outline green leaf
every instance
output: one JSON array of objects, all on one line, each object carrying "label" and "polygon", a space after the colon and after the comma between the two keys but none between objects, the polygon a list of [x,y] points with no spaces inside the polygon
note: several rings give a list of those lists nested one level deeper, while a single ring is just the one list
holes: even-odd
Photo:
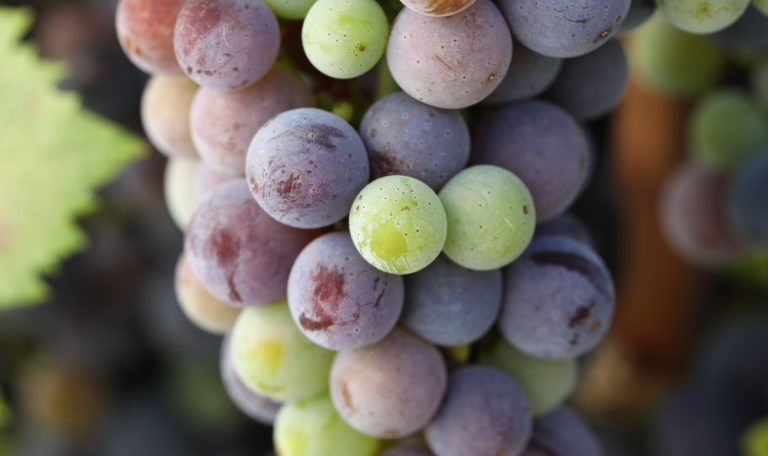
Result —
[{"label": "green leaf", "polygon": [[61,65],[40,59],[35,48],[20,41],[33,21],[29,9],[0,8],[0,309],[40,301],[46,298],[48,289],[40,274],[51,274],[60,260],[86,244],[86,238],[74,219],[96,209],[97,202],[94,191],[112,178],[127,164],[141,155],[146,148],[142,140],[108,121],[84,110],[77,94],[59,91],[55,85],[66,73]]}]

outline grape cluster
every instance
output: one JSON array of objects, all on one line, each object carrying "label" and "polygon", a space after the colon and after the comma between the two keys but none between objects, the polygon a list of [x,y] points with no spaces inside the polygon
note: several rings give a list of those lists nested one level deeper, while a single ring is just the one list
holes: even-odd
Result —
[{"label": "grape cluster", "polygon": [[168,209],[186,236],[176,275],[177,298],[188,317],[204,330],[223,335],[221,375],[232,400],[251,418],[274,427],[275,449],[281,456],[394,456],[601,455],[601,449],[581,419],[563,405],[576,386],[578,358],[593,349],[605,335],[613,315],[615,294],[611,276],[581,222],[566,213],[588,182],[596,157],[584,122],[604,116],[618,103],[628,79],[627,57],[617,37],[643,22],[651,12],[646,2],[626,0],[498,0],[402,0],[403,4],[358,0],[120,0],[117,16],[118,35],[127,55],[151,76],[142,101],[142,117],[149,140],[169,159],[165,180]]}]

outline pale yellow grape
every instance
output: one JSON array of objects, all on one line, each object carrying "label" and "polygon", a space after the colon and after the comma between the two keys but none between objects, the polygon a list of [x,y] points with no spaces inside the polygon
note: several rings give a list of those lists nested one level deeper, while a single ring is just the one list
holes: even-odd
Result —
[{"label": "pale yellow grape", "polygon": [[175,275],[175,288],[176,296],[180,306],[186,317],[202,330],[215,334],[224,334],[231,329],[242,309],[224,303],[214,297],[208,292],[194,273],[182,253],[177,263]]},{"label": "pale yellow grape", "polygon": [[169,159],[166,165],[164,177],[164,193],[166,205],[172,219],[181,230],[184,231],[198,205],[198,200],[197,181],[200,163],[198,159],[189,159],[177,158],[175,159]]}]

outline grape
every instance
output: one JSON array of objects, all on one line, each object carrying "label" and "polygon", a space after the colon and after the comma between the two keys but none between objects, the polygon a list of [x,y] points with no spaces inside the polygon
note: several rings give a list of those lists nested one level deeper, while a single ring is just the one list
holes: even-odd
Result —
[{"label": "grape", "polygon": [[515,348],[532,357],[554,360],[570,359],[588,352],[598,344],[607,330],[613,314],[615,294],[611,277],[603,262],[590,248],[579,242],[563,237],[542,237],[534,240],[524,255],[506,270],[505,281],[505,296],[499,323],[499,327],[506,338]]},{"label": "grape", "polygon": [[532,427],[532,417],[529,404],[522,390],[515,381],[499,370],[486,366],[462,367],[451,374],[445,400],[436,416],[428,426],[425,433],[427,441],[433,452],[441,456],[479,456],[518,455],[525,446],[531,435]]},{"label": "grape", "polygon": [[662,15],[657,13],[640,28],[636,32],[630,45],[633,65],[644,82],[653,89],[669,94],[687,97],[694,97],[708,90],[717,84],[725,68],[725,60],[720,50],[712,43],[704,37],[687,33],[670,24]]},{"label": "grape", "polygon": [[744,51],[754,50],[759,51],[764,51],[768,50],[768,34],[764,32],[768,29],[768,17],[757,9],[754,5],[750,5],[742,16],[735,22],[727,28],[719,32],[707,36],[719,45],[729,50]]},{"label": "grape", "polygon": [[276,59],[280,45],[280,34],[277,20],[273,12],[260,0],[187,0],[179,15],[175,27],[173,41],[175,53],[180,66],[189,77],[202,86],[223,90],[232,90],[247,87],[260,79],[269,71]]},{"label": "grape", "polygon": [[363,258],[379,270],[394,274],[408,274],[422,269],[431,263],[439,254],[445,242],[447,230],[445,212],[438,196],[425,184],[416,179],[405,176],[387,176],[375,180],[367,185],[354,200],[349,218],[349,230],[356,248]]},{"label": "grape", "polygon": [[761,153],[743,164],[734,178],[727,199],[727,213],[730,224],[740,240],[748,244],[764,248],[768,247],[768,204],[766,200],[768,193],[768,150],[763,149]]},{"label": "grape", "polygon": [[173,48],[173,30],[179,12],[186,0],[120,0],[117,5],[116,18],[117,36],[124,52],[135,65],[145,72],[152,74],[181,75],[183,73],[176,60]]},{"label": "grape", "polygon": [[197,181],[197,195],[198,201],[203,201],[209,195],[212,190],[221,184],[230,180],[236,180],[233,178],[220,174],[208,166],[204,163],[200,163],[198,170]]},{"label": "grape", "polygon": [[589,53],[601,46],[612,37],[626,16],[630,6],[630,0],[556,0],[531,2],[530,0],[498,0],[499,6],[517,39],[534,52],[551,57],[575,57]]},{"label": "grape", "polygon": [[204,162],[219,173],[232,176],[244,176],[248,148],[256,132],[270,119],[286,110],[308,106],[315,106],[311,91],[299,77],[289,71],[276,67],[255,84],[237,91],[223,91],[202,87],[193,101],[191,112],[191,130],[192,138]]},{"label": "grape", "polygon": [[318,233],[314,231],[290,228],[275,221],[264,212],[252,198],[244,181],[237,179],[219,185],[198,208],[188,226],[185,237],[185,252],[194,272],[213,296],[229,304],[239,306],[252,306],[265,305],[285,298],[288,277],[292,263],[301,251]]},{"label": "grape", "polygon": [[271,401],[257,394],[247,387],[242,381],[235,370],[232,360],[230,347],[231,345],[231,337],[228,333],[223,339],[220,354],[220,371],[223,384],[227,393],[234,404],[245,414],[249,417],[265,425],[271,426],[274,422],[278,412],[283,404]]},{"label": "grape", "polygon": [[629,73],[627,57],[622,46],[619,41],[612,40],[596,50],[583,56],[566,60],[560,73],[545,95],[546,98],[563,108],[575,118],[580,121],[593,120],[609,113],[618,103],[627,85]]},{"label": "grape", "polygon": [[578,376],[577,365],[575,359],[565,360],[545,360],[530,357],[512,346],[504,339],[500,337],[487,353],[481,353],[478,361],[482,364],[488,364],[503,371],[516,380],[523,390],[530,403],[533,414],[537,416],[546,414],[562,404],[575,389]]},{"label": "grape", "polygon": [[522,456],[602,456],[603,452],[598,441],[579,417],[566,407],[562,407],[547,415],[536,419],[534,423],[534,428],[532,437]]},{"label": "grape", "polygon": [[367,183],[369,175],[368,157],[363,143],[356,131],[341,118],[329,112],[313,108],[300,108],[279,114],[264,125],[255,136],[249,148],[245,168],[252,195],[263,209],[272,217],[284,224],[300,228],[313,228],[327,226],[339,221],[347,215],[353,198]]},{"label": "grape", "polygon": [[468,161],[470,149],[470,136],[465,122],[458,111],[451,111],[434,108],[420,103],[401,91],[382,98],[369,108],[362,120],[360,127],[360,134],[366,146],[371,162],[372,174],[374,178],[390,175],[405,175],[419,179],[436,191],[452,176],[463,168]]},{"label": "grape", "polygon": [[458,13],[468,8],[474,4],[476,0],[401,0],[402,3],[409,9],[423,16],[440,17],[450,16]]},{"label": "grape", "polygon": [[489,105],[498,105],[535,97],[544,92],[554,81],[561,69],[563,59],[544,56],[528,49],[519,42],[515,42],[513,56],[507,74],[499,85],[482,103]]},{"label": "grape", "polygon": [[383,10],[374,0],[317,0],[307,14],[302,27],[302,43],[305,54],[314,67],[323,73],[334,78],[343,79],[355,78],[369,71],[382,58],[387,42],[388,22]]},{"label": "grape", "polygon": [[648,20],[656,10],[656,0],[632,0],[630,6],[629,10],[619,27],[617,32],[617,36],[623,36],[628,34],[633,31]]},{"label": "grape", "polygon": [[332,232],[317,238],[303,250],[293,265],[288,283],[288,302],[294,321],[306,336],[315,343],[323,347],[334,350],[359,348],[377,342],[387,335],[397,322],[403,306],[403,281],[401,277],[384,273],[372,267],[357,252],[348,233],[344,232]]},{"label": "grape", "polygon": [[387,49],[387,63],[392,75],[399,86],[412,97],[422,102],[439,108],[452,109],[463,108],[477,103],[489,95],[499,84],[506,74],[512,57],[512,42],[509,30],[497,7],[489,0],[479,0],[461,13],[449,17],[437,18],[422,16],[404,7],[395,20]]},{"label": "grape", "polygon": [[344,422],[335,409],[327,392],[317,397],[289,403],[280,410],[275,424],[274,435],[275,447],[280,456],[374,456],[377,452],[380,445],[377,439],[361,434]]},{"label": "grape", "polygon": [[714,171],[694,162],[689,162],[684,164],[669,177],[661,195],[661,227],[667,241],[678,254],[692,263],[706,267],[715,267],[730,263],[741,253],[741,246],[730,231],[725,210],[726,194],[730,181],[723,173]]},{"label": "grape", "polygon": [[535,233],[536,237],[545,236],[564,236],[580,242],[590,247],[594,247],[594,243],[593,239],[585,225],[576,217],[569,213],[565,213],[553,219],[544,223],[537,225]]},{"label": "grape", "polygon": [[395,447],[392,447],[381,453],[377,456],[433,456],[429,449],[422,445],[418,444],[406,444],[402,445],[399,445]]},{"label": "grape", "polygon": [[669,21],[678,28],[691,33],[702,34],[712,33],[723,29],[735,22],[744,12],[749,4],[750,0],[656,0],[660,10]]},{"label": "grape", "polygon": [[286,301],[281,301],[268,306],[250,307],[242,311],[236,322],[231,334],[231,354],[234,367],[237,374],[246,386],[261,396],[274,401],[292,401],[313,397],[327,388],[329,371],[333,360],[333,352],[321,348],[309,341],[298,329],[292,320]]},{"label": "grape", "polygon": [[689,119],[689,142],[693,150],[704,163],[714,168],[725,170],[731,170],[762,147],[768,146],[768,121],[756,104],[744,93],[736,89],[721,89],[705,96],[698,101]]},{"label": "grape", "polygon": [[228,305],[211,296],[193,272],[183,253],[177,264],[175,274],[175,290],[178,301],[185,315],[198,327],[208,332],[216,334],[223,334],[230,330],[241,310]]},{"label": "grape", "polygon": [[491,328],[501,307],[502,281],[500,270],[484,271],[474,271],[461,267],[441,255],[428,267],[405,278],[406,293],[404,310],[400,322],[416,335],[434,344],[448,346],[457,346],[469,344],[479,339]]},{"label": "grape", "polygon": [[519,256],[531,241],[535,227],[536,213],[532,197],[524,183],[514,174],[496,166],[481,165],[467,168],[456,175],[444,186],[439,195],[445,210],[448,223],[448,235],[445,242],[444,252],[451,260],[468,269],[481,270],[491,270],[507,265]]},{"label": "grape", "polygon": [[263,0],[279,18],[290,20],[297,20],[304,19],[311,6],[315,3],[316,0]]},{"label": "grape", "polygon": [[560,108],[550,103],[538,100],[529,100],[508,105],[492,111],[478,121],[473,138],[473,160],[477,163],[499,165],[520,177],[530,191],[535,204],[537,221],[546,221],[565,211],[577,197],[588,176],[590,156],[588,143],[582,130],[573,118]]},{"label": "grape", "polygon": [[446,388],[447,376],[445,363],[439,353],[434,347],[396,327],[386,338],[376,344],[360,349],[339,352],[333,364],[330,379],[330,389],[333,402],[343,419],[353,427],[366,434],[383,438],[396,438],[408,435],[423,427],[437,411]]},{"label": "grape", "polygon": [[164,179],[164,194],[167,208],[172,219],[181,230],[185,230],[198,205],[198,198],[195,189],[195,184],[200,164],[199,160],[191,159],[171,159],[166,164]]},{"label": "grape", "polygon": [[141,116],[142,124],[148,138],[158,151],[170,158],[198,158],[197,153],[191,139],[189,113],[193,98],[197,90],[198,86],[184,76],[165,76],[159,75],[151,78],[145,88],[141,101]]}]

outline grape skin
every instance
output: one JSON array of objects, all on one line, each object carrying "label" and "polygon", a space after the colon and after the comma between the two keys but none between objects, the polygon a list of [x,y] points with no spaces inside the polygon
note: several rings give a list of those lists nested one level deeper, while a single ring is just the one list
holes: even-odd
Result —
[{"label": "grape skin", "polygon": [[190,111],[193,99],[198,89],[197,85],[184,76],[164,76],[158,75],[151,78],[144,89],[141,101],[141,115],[142,125],[149,140],[158,151],[170,158],[198,158],[198,154],[192,142],[190,130]]},{"label": "grape skin", "polygon": [[223,90],[233,90],[247,87],[262,78],[272,67],[277,57],[280,46],[280,34],[277,20],[273,12],[260,0],[187,0],[176,21],[173,41],[175,54],[180,66],[189,77],[202,86]]},{"label": "grape skin", "polygon": [[727,211],[728,219],[734,231],[742,241],[749,245],[764,248],[768,247],[768,206],[765,199],[768,194],[768,149],[763,149],[760,154],[742,164],[740,168],[734,177],[727,198]]},{"label": "grape skin", "polygon": [[279,18],[290,20],[297,20],[304,19],[307,13],[316,0],[263,0]]},{"label": "grape skin", "polygon": [[622,37],[630,33],[639,27],[648,20],[656,10],[656,0],[632,0],[629,10],[625,18],[622,22],[617,32],[617,37]]},{"label": "grape skin", "polygon": [[182,75],[183,73],[176,60],[173,47],[174,24],[180,11],[186,0],[120,0],[117,7],[116,16],[116,26],[118,38],[122,49],[132,62],[143,71],[151,74]]},{"label": "grape skin", "polygon": [[221,184],[230,180],[234,180],[234,178],[220,174],[208,166],[204,163],[200,163],[197,180],[197,197],[199,201],[205,200],[212,190]]},{"label": "grape skin", "polygon": [[230,306],[211,296],[193,272],[183,253],[177,263],[175,274],[175,290],[177,299],[185,315],[198,327],[213,334],[224,334],[231,329],[241,309]]},{"label": "grape skin", "polygon": [[528,446],[521,456],[603,456],[603,451],[598,441],[579,417],[566,407],[561,407],[553,412],[535,420],[533,434]]},{"label": "grape skin", "polygon": [[304,249],[294,263],[288,282],[288,301],[293,319],[301,331],[316,344],[332,350],[349,350],[373,344],[385,337],[398,321],[403,305],[403,279],[399,276],[383,273],[370,265],[357,253],[348,232],[334,232],[318,237]]},{"label": "grape skin", "polygon": [[564,236],[583,243],[588,246],[594,248],[594,241],[589,231],[582,221],[570,213],[564,213],[557,217],[541,224],[536,227],[535,237],[548,236]]},{"label": "grape skin", "polygon": [[483,100],[483,105],[499,105],[535,97],[541,94],[554,82],[562,67],[563,59],[544,56],[528,49],[518,41],[514,41],[514,52],[507,74],[499,85],[488,97]]},{"label": "grape skin", "polygon": [[405,175],[419,179],[436,191],[451,177],[466,166],[470,151],[470,137],[466,123],[458,111],[437,109],[421,103],[401,91],[382,98],[372,105],[364,115],[359,130],[371,161],[372,176],[376,178],[388,175]]},{"label": "grape skin", "polygon": [[342,351],[337,354],[331,370],[330,389],[333,402],[343,419],[354,428],[368,435],[390,439],[406,436],[425,426],[437,410],[444,395],[447,379],[446,366],[439,352],[431,345],[396,327],[386,338],[376,344],[356,350]]},{"label": "grape skin", "polygon": [[190,114],[191,132],[192,139],[203,161],[209,166],[221,174],[229,176],[244,176],[248,148],[254,136],[267,121],[285,111],[297,108],[315,106],[312,92],[300,78],[290,71],[276,67],[255,84],[243,89],[232,91],[224,91],[202,87],[193,100]]},{"label": "grape skin", "polygon": [[420,15],[406,8],[401,11],[395,20],[387,49],[387,63],[392,75],[399,86],[412,97],[423,103],[443,109],[459,109],[478,103],[490,94],[500,83],[507,73],[512,56],[512,39],[508,28],[497,8],[490,0],[478,0],[474,5],[458,14],[443,18],[433,18]]},{"label": "grape skin", "polygon": [[264,125],[253,138],[246,160],[246,175],[252,195],[267,213],[281,223],[298,228],[317,228],[331,225],[346,217],[353,199],[368,181],[369,174],[368,157],[363,143],[356,131],[341,118],[327,111],[311,108],[298,108],[278,115]]},{"label": "grape skin", "polygon": [[531,435],[533,422],[529,404],[523,391],[515,381],[501,371],[488,366],[470,366],[461,368],[451,374],[445,399],[438,413],[427,427],[425,433],[428,444],[434,453],[441,456],[494,456],[502,454],[517,455],[522,451]]},{"label": "grape skin", "polygon": [[436,17],[442,17],[454,15],[468,8],[474,4],[476,0],[400,0],[407,8],[423,16]]},{"label": "grape skin", "polygon": [[703,34],[713,33],[724,29],[735,22],[744,12],[749,5],[750,0],[656,0],[659,9],[669,21],[679,28],[690,33]]},{"label": "grape skin", "polygon": [[288,277],[292,263],[304,247],[320,233],[313,230],[301,230],[288,227],[277,222],[264,212],[253,199],[245,182],[239,179],[223,183],[214,189],[207,199],[201,204],[189,223],[185,236],[185,252],[194,272],[214,297],[237,307],[266,305],[285,298]]},{"label": "grape skin", "polygon": [[184,231],[198,206],[199,200],[195,188],[195,184],[200,166],[199,160],[191,159],[170,159],[166,164],[164,175],[164,196],[167,208],[171,218],[179,229]]}]

